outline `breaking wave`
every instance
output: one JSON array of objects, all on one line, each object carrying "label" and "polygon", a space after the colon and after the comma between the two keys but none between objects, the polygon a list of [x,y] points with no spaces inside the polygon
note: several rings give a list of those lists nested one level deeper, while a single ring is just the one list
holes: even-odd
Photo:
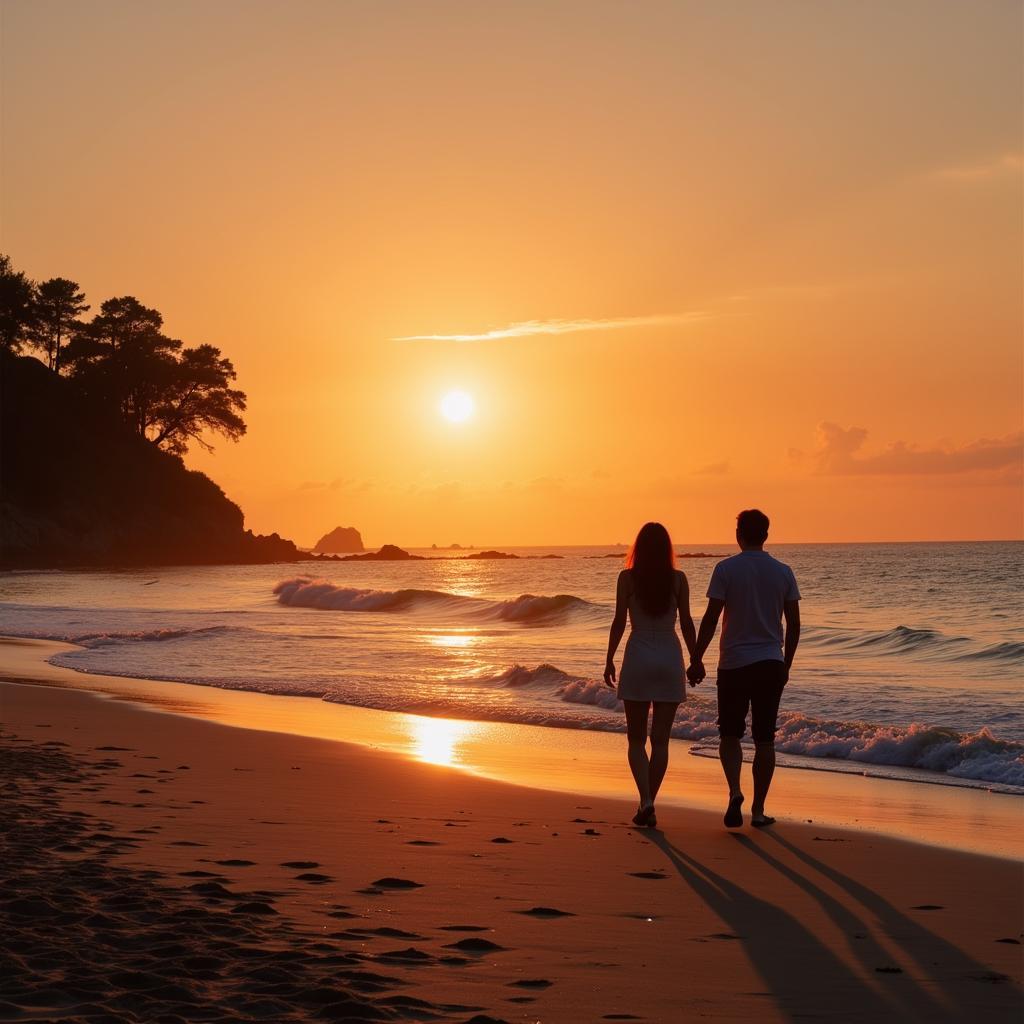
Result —
[{"label": "breaking wave", "polygon": [[474,619],[492,619],[529,625],[545,625],[563,621],[573,613],[600,612],[598,607],[574,595],[560,595],[550,596],[525,594],[510,600],[496,601],[425,589],[404,589],[393,591],[340,587],[329,582],[308,577],[298,577],[278,582],[273,591],[279,603],[287,606],[353,612],[453,611]]},{"label": "breaking wave", "polygon": [[74,634],[68,637],[68,641],[87,648],[95,648],[133,643],[160,642],[180,639],[188,637],[200,637],[204,635],[215,635],[227,631],[229,627],[219,625],[196,628],[172,628],[143,631],[110,632]]},{"label": "breaking wave", "polygon": [[[987,727],[973,733],[960,733],[953,729],[914,723],[906,726],[880,725],[865,722],[818,719],[795,712],[780,712],[776,748],[779,752],[812,758],[835,759],[875,765],[919,769],[941,773],[952,778],[1024,788],[1024,744],[997,739]],[[692,698],[680,705],[672,735],[679,739],[702,740],[717,736],[717,712],[714,704],[708,700]],[[612,710],[620,707],[613,691],[601,682],[581,679],[567,682],[559,689],[558,695],[562,701],[592,705]]]}]

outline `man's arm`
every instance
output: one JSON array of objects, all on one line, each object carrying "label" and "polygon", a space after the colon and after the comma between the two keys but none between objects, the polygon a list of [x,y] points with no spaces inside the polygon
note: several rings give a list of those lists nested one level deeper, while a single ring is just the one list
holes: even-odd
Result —
[{"label": "man's arm", "polygon": [[783,614],[785,623],[784,650],[784,660],[786,668],[787,679],[793,663],[800,637],[801,626],[799,600],[785,601]]},{"label": "man's arm", "polygon": [[725,602],[721,599],[709,598],[707,607],[702,618],[692,659],[691,672],[700,678],[694,681],[701,681],[706,675],[703,665],[703,655],[714,637]]}]

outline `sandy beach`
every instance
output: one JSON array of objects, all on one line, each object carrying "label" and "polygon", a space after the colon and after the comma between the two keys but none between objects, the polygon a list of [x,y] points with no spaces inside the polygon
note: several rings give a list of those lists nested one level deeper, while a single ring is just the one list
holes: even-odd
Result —
[{"label": "sandy beach", "polygon": [[699,807],[664,806],[658,831],[643,832],[628,825],[629,803],[503,783],[389,751],[330,740],[230,726],[54,685],[63,670],[42,667],[40,644],[6,642],[3,685],[4,959],[0,1020],[332,1020],[545,1021],[740,1019],[1012,1020],[1021,1010],[1021,873],[1017,862],[813,824],[782,824],[773,831],[726,833],[717,814]]}]

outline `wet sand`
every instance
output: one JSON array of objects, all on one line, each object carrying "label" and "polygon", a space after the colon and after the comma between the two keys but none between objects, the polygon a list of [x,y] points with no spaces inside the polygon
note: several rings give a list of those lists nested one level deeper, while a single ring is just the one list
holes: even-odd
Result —
[{"label": "wet sand", "polygon": [[65,688],[0,683],[3,837],[0,1020],[339,1020],[546,1021],[740,1019],[1010,1020],[1019,1018],[1022,878],[1016,862],[817,825],[780,823],[774,830],[727,833],[717,814],[696,807],[664,806],[657,832],[634,829],[628,803],[511,785],[379,748],[227,725]]}]

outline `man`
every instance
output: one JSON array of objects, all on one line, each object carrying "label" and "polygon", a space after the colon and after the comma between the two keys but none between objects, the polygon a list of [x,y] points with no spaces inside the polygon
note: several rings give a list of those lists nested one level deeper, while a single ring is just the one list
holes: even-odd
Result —
[{"label": "man", "polygon": [[723,824],[732,829],[743,825],[741,784],[742,738],[749,708],[755,751],[753,766],[754,790],[750,825],[764,828],[776,820],[765,813],[765,803],[775,768],[774,740],[780,699],[791,670],[800,635],[799,591],[791,568],[763,551],[770,524],[767,516],[758,509],[741,511],[737,518],[736,537],[741,553],[716,564],[707,591],[708,603],[700,628],[688,677],[696,684],[707,676],[701,659],[715,633],[720,615],[725,612],[717,679],[720,758],[729,788],[729,801]]}]

